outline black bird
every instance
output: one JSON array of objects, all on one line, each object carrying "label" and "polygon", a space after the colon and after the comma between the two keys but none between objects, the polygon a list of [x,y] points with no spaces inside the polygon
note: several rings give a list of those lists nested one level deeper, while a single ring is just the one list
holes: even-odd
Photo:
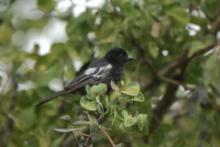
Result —
[{"label": "black bird", "polygon": [[124,65],[129,61],[134,59],[133,58],[129,58],[127,53],[121,48],[111,48],[106,54],[103,58],[99,59],[96,60],[92,63],[82,72],[74,79],[64,87],[64,90],[57,92],[38,103],[35,105],[37,106],[41,105],[51,100],[60,96],[69,94],[80,91],[83,89],[84,91],[86,85],[92,85],[100,83],[105,83],[108,87],[110,90],[110,85],[111,81],[112,81],[116,83],[121,79]]}]

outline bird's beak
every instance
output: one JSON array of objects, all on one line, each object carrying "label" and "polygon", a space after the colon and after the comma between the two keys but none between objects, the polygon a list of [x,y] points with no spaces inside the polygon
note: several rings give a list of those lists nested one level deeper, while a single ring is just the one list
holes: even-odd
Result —
[{"label": "bird's beak", "polygon": [[127,62],[135,60],[135,58],[131,57],[130,56],[127,60]]}]

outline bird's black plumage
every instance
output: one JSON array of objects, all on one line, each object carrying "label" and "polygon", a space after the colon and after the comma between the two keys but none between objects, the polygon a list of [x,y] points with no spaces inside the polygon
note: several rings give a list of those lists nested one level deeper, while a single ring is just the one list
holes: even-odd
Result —
[{"label": "bird's black plumage", "polygon": [[74,79],[64,87],[64,90],[57,92],[38,103],[35,105],[38,106],[60,96],[76,92],[80,90],[85,88],[86,85],[92,85],[100,83],[105,83],[109,88],[110,86],[110,82],[112,81],[116,83],[121,79],[122,74],[124,65],[130,60],[132,59],[128,57],[128,55],[123,49],[119,48],[111,48],[106,54],[103,58],[95,60],[94,62],[89,65],[87,69],[86,69],[82,72]]}]

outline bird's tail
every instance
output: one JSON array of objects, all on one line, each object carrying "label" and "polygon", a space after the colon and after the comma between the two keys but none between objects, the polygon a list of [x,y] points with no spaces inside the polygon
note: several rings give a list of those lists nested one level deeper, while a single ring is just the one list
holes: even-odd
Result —
[{"label": "bird's tail", "polygon": [[60,96],[66,93],[64,92],[66,91],[61,91],[54,93],[54,94],[47,97],[45,97],[47,98],[43,100],[36,104],[34,105],[37,107],[47,102],[59,97]]}]

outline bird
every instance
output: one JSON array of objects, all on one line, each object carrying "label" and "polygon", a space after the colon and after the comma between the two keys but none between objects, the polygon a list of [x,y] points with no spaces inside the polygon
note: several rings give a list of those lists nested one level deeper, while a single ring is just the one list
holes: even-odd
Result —
[{"label": "bird", "polygon": [[86,84],[87,85],[95,85],[101,83],[103,83],[107,85],[108,89],[111,89],[111,81],[115,83],[119,82],[121,79],[123,72],[124,67],[127,62],[135,59],[130,57],[129,57],[125,50],[121,48],[117,47],[113,47],[115,48],[112,48],[107,52],[103,58],[97,59],[95,60],[74,79],[67,84],[64,88],[63,90],[54,93],[54,94],[47,97],[41,101],[36,104],[35,106],[39,106],[58,97],[70,94],[81,91],[85,91]]}]

